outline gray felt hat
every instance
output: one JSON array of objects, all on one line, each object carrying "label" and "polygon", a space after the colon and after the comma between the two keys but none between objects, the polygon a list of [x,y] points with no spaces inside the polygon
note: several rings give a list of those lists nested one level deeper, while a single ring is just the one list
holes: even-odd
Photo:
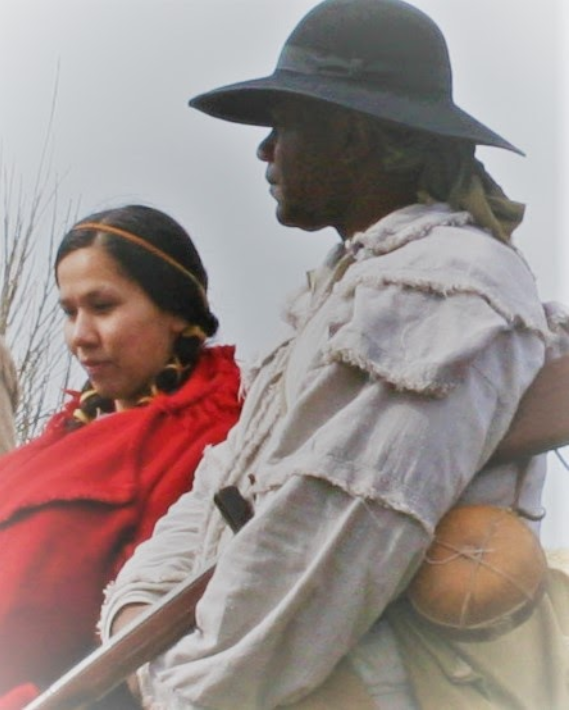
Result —
[{"label": "gray felt hat", "polygon": [[316,99],[352,109],[387,121],[445,136],[468,140],[474,143],[499,147],[521,153],[517,148],[458,107],[452,99],[452,73],[445,39],[436,24],[423,12],[401,0],[325,0],[307,14],[289,36],[272,75],[222,87],[192,98],[189,105],[212,116],[235,122],[265,126],[272,125],[270,110],[277,96],[296,96]]}]

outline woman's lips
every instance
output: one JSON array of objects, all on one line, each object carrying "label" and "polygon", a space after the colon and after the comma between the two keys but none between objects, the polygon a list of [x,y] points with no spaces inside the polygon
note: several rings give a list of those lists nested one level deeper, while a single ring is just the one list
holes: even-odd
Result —
[{"label": "woman's lips", "polygon": [[105,361],[85,360],[87,361],[82,361],[81,365],[91,377],[98,376],[103,372],[111,365],[110,361]]}]

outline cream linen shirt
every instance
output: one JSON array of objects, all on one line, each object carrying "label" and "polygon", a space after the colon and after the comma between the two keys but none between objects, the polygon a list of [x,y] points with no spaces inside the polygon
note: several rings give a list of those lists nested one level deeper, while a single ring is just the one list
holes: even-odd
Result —
[{"label": "cream linen shirt", "polygon": [[[543,363],[550,335],[532,276],[519,253],[472,225],[470,216],[442,205],[416,206],[397,211],[343,245],[288,307],[294,334],[258,365],[240,420],[225,443],[209,449],[196,475],[194,490],[180,499],[158,525],[152,538],[140,546],[108,591],[100,626],[105,639],[118,609],[132,602],[154,602],[180,580],[218,560],[216,572],[197,608],[197,629],[139,672],[139,682],[147,709],[272,709],[294,703],[321,684],[342,658],[347,658],[381,708],[414,708],[405,673],[382,611],[403,591],[420,562],[439,519],[457,500],[510,505],[514,500],[517,474],[512,466],[488,468],[484,465],[505,433],[521,397]],[[227,530],[211,500],[216,490],[234,483],[255,506],[255,516],[236,537]],[[544,472],[541,460],[531,462],[518,503],[533,512],[539,509]]]}]

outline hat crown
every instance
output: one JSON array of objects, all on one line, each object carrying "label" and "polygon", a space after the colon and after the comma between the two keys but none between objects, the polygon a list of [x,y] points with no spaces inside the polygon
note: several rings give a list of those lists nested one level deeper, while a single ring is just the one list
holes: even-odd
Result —
[{"label": "hat crown", "polygon": [[437,25],[421,11],[400,0],[325,0],[306,15],[289,36],[278,61],[276,71],[289,71],[342,78],[372,86],[382,86],[384,90],[403,95],[409,94],[434,100],[452,100],[452,73],[446,41]]},{"label": "hat crown", "polygon": [[452,71],[446,42],[438,26],[424,13],[403,0],[324,0],[305,16],[289,36],[272,75],[236,83],[199,95],[190,101],[190,105],[213,116],[247,124],[273,126],[272,108],[279,97],[317,100],[339,106],[398,125],[472,143],[497,146],[522,153],[517,148],[456,105],[452,96]]}]

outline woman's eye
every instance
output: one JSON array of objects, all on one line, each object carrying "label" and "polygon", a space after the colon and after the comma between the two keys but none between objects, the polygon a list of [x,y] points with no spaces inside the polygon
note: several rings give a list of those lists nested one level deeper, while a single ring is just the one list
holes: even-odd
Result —
[{"label": "woman's eye", "polygon": [[75,313],[73,309],[69,307],[62,304],[60,304],[61,311],[62,311],[64,315],[68,318],[73,318],[73,317]]},{"label": "woman's eye", "polygon": [[97,302],[92,305],[93,310],[97,313],[104,313],[108,312],[113,308],[114,304],[110,302]]}]

